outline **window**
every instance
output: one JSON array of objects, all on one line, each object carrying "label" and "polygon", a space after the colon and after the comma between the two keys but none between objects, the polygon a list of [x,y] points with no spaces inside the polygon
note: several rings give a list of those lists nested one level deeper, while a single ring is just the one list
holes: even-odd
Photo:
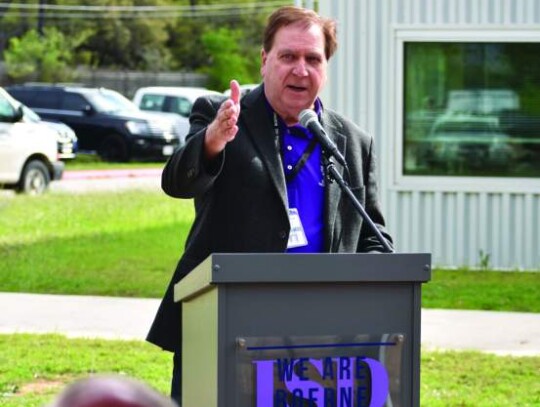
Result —
[{"label": "window", "polygon": [[0,95],[0,122],[10,121],[14,116],[15,115],[15,111],[13,107],[9,102],[8,100],[4,98]]},{"label": "window", "polygon": [[163,105],[164,105],[165,96],[163,95],[146,94],[142,97],[139,108],[142,110],[155,111],[164,111]]},{"label": "window", "polygon": [[52,109],[57,109],[60,97],[59,92],[53,91],[49,91],[30,90],[26,91],[20,91],[21,98],[19,100],[25,104],[33,108]]},{"label": "window", "polygon": [[404,74],[403,79],[403,129],[402,172],[403,176],[504,177],[540,178],[540,42],[473,42],[457,41],[453,42],[403,41]]},{"label": "window", "polygon": [[64,110],[77,111],[81,112],[88,108],[89,104],[87,100],[83,96],[73,93],[67,93],[67,91],[61,101],[60,109]]},{"label": "window", "polygon": [[167,97],[168,107],[167,105],[166,111],[176,113],[186,118],[190,115],[192,107],[192,103],[187,99],[183,97]]}]

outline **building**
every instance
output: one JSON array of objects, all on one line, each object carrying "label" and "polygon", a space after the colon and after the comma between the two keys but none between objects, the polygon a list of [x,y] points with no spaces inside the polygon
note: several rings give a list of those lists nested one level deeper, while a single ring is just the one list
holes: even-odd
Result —
[{"label": "building", "polygon": [[[318,0],[320,13],[338,20],[339,49],[330,63],[330,75],[324,98],[327,105],[351,118],[375,137],[380,166],[381,196],[390,231],[395,236],[398,252],[432,252],[434,266],[467,267],[484,266],[506,269],[540,269],[540,0]],[[307,8],[314,2],[303,2]]]}]

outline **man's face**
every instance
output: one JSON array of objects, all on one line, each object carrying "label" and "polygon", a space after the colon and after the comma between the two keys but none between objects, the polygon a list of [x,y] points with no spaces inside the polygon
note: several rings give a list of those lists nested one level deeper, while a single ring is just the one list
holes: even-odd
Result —
[{"label": "man's face", "polygon": [[326,82],[327,74],[327,61],[325,55],[325,49],[324,36],[319,26],[313,25],[308,28],[298,24],[292,24],[278,30],[275,36],[273,46],[269,52],[262,51],[262,60],[261,73],[263,77],[266,97],[273,108],[285,121],[289,126],[298,122],[298,115],[303,109],[312,108],[315,100]]}]

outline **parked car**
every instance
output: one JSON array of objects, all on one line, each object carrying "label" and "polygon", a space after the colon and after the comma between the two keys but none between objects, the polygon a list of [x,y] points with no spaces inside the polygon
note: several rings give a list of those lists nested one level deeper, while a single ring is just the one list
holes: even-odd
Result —
[{"label": "parked car", "polygon": [[520,99],[517,93],[510,89],[462,89],[460,90],[452,90],[448,92],[448,97],[446,109],[447,113],[460,113],[473,114],[494,115],[504,111],[517,111],[520,107]]},{"label": "parked car", "polygon": [[21,104],[23,113],[23,121],[27,122],[36,123],[47,126],[54,130],[56,133],[57,137],[58,157],[63,160],[70,160],[76,158],[76,155],[78,147],[78,141],[75,132],[70,127],[63,123],[56,121],[52,121],[42,120],[40,116],[32,110],[23,104]]},{"label": "parked car", "polygon": [[[179,144],[178,147],[182,146],[185,142],[184,121],[182,117],[178,115],[179,114],[157,111],[145,111],[142,114],[146,115],[151,121],[154,117],[158,120],[163,120],[171,123],[174,135],[178,140]],[[103,95],[110,99],[112,103],[115,103],[121,111],[131,112],[135,111],[141,114],[141,110],[133,101],[116,91],[103,88]]]},{"label": "parked car", "polygon": [[166,112],[176,114],[180,116],[179,131],[183,141],[189,130],[189,116],[191,112],[193,104],[198,97],[213,94],[220,95],[219,92],[204,88],[198,87],[144,87],[137,90],[132,101],[142,110],[152,112]]},{"label": "parked car", "polygon": [[122,110],[108,95],[109,90],[104,88],[94,88],[78,86],[70,86],[42,84],[38,85],[23,85],[11,86],[6,89],[11,95],[34,110],[44,119],[61,121],[71,127],[76,133],[80,150],[95,151],[105,160],[116,161],[127,161],[133,159],[140,159],[144,160],[168,158],[179,145],[178,139],[175,135],[174,123],[170,120],[147,115],[143,112]]},{"label": "parked car", "polygon": [[51,128],[40,123],[24,121],[23,107],[0,87],[0,187],[14,189],[19,192],[38,195],[46,191],[51,180],[59,180],[63,175],[64,163],[59,159],[57,149],[57,133]]},{"label": "parked car", "polygon": [[499,119],[495,116],[472,115],[466,114],[450,114],[440,116],[434,124],[425,141],[428,152],[426,156],[434,163],[450,165],[460,164],[469,167],[480,167],[488,165],[504,166],[511,162],[513,152],[510,142],[510,136],[502,131],[499,125]]}]

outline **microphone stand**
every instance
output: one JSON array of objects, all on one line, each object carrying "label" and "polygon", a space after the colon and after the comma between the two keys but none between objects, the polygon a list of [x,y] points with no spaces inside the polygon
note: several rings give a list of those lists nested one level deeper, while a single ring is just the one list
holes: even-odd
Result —
[{"label": "microphone stand", "polygon": [[356,197],[355,197],[347,183],[336,169],[330,153],[323,147],[322,149],[323,157],[323,162],[325,167],[326,177],[327,181],[331,183],[335,181],[341,189],[351,200],[354,206],[373,231],[378,239],[385,249],[387,253],[394,253],[394,251],[374,223]]}]

